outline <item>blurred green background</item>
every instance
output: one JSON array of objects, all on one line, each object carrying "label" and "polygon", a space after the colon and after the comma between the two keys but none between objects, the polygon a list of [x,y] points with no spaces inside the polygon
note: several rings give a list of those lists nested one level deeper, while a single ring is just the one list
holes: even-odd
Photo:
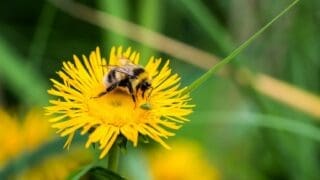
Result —
[{"label": "blurred green background", "polygon": [[[294,89],[298,88],[315,95],[313,99],[319,103],[320,77],[320,1],[316,0],[302,1],[264,33],[228,66],[228,75],[216,75],[192,93],[193,101],[196,107],[190,118],[191,122],[185,124],[172,139],[181,138],[187,139],[200,143],[207,157],[220,173],[222,179],[320,179],[320,151],[319,147],[320,137],[319,123],[320,117],[297,109],[276,99],[263,95],[248,83],[238,79],[240,69],[250,69],[252,78],[261,73],[290,84]],[[138,42],[127,36],[123,36],[120,30],[100,27],[109,24],[96,16],[86,17],[97,21],[98,26],[77,18],[54,5],[50,2],[55,2],[62,7],[67,7],[82,17],[89,15],[72,6],[56,1],[15,1],[0,1],[0,106],[18,114],[34,107],[48,104],[48,97],[46,90],[50,88],[49,78],[57,78],[56,71],[60,69],[63,61],[72,59],[72,55],[86,55],[98,45],[101,49],[103,57],[107,57],[112,46],[130,46],[141,53],[142,62],[146,62],[151,55],[171,60],[173,70],[181,75],[183,85],[188,85],[207,70],[201,68],[202,59],[195,59],[190,63],[172,53],[165,53],[150,45],[156,42],[151,39]],[[219,57],[224,57],[274,17],[292,1],[286,0],[203,0],[199,1],[185,0],[104,0],[86,1],[75,1],[91,8],[136,24]],[[319,113],[320,107],[313,107]],[[271,87],[276,92],[277,88]]]}]

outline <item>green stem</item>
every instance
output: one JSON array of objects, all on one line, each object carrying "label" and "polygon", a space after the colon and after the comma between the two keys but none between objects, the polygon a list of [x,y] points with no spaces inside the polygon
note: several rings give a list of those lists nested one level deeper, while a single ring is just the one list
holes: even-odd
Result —
[{"label": "green stem", "polygon": [[120,149],[116,143],[111,149],[110,151],[108,163],[108,169],[114,171],[112,172],[117,172],[119,161],[120,153]]},{"label": "green stem", "polygon": [[216,64],[209,70],[199,78],[192,83],[185,92],[190,92],[197,88],[207,80],[208,78],[222,67],[228,63],[233,59],[241,52],[247,47],[260,35],[267,29],[277,20],[295,5],[300,0],[296,0],[292,3],[268,23],[264,26],[257,32],[242,44],[237,48],[233,51],[225,58],[218,63]]}]

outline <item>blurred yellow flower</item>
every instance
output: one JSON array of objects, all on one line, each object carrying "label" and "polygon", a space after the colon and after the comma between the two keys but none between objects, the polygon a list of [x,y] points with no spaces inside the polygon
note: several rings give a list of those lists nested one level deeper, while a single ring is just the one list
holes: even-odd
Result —
[{"label": "blurred yellow flower", "polygon": [[[35,150],[49,141],[53,140],[54,134],[47,118],[43,117],[43,112],[39,110],[34,110],[27,113],[25,117],[20,120],[4,111],[5,110],[0,110],[0,139],[1,143],[0,154],[0,170],[13,159],[28,151],[30,152]],[[66,179],[70,172],[90,162],[92,158],[89,152],[78,148],[69,152],[61,154],[51,155],[40,161],[33,166],[29,167],[22,172],[18,172],[10,175],[10,179],[26,179],[31,180],[46,179],[50,180],[61,179]]]},{"label": "blurred yellow flower", "polygon": [[[81,129],[81,134],[90,133],[86,146],[87,148],[93,143],[98,143],[102,151],[99,158],[103,158],[107,154],[119,135],[122,135],[132,142],[137,147],[139,134],[148,136],[168,149],[169,147],[162,139],[175,135],[167,129],[179,129],[184,122],[188,120],[184,117],[192,112],[193,105],[187,104],[191,99],[188,94],[183,94],[184,88],[180,89],[180,77],[176,74],[172,75],[168,60],[160,70],[158,70],[162,59],[155,59],[152,57],[144,68],[152,82],[152,91],[149,92],[148,98],[142,96],[141,92],[136,92],[136,102],[134,103],[130,94],[119,89],[121,88],[116,89],[101,97],[96,97],[102,92],[106,90],[102,80],[112,67],[119,67],[121,59],[129,59],[131,63],[137,65],[139,62],[139,53],[132,52],[130,48],[123,52],[121,47],[117,48],[113,47],[111,51],[108,65],[106,60],[101,58],[99,47],[89,55],[89,59],[84,56],[81,62],[77,56],[73,56],[74,62],[64,62],[62,70],[57,73],[62,80],[58,81],[51,78],[54,88],[49,90],[48,93],[58,98],[49,102],[53,105],[46,108],[49,115],[55,114],[57,116],[51,119],[54,128],[57,128],[61,136],[68,136],[65,146],[69,146],[76,131]],[[146,104],[150,108],[142,108]]]},{"label": "blurred yellow flower", "polygon": [[204,154],[200,146],[195,143],[188,141],[176,141],[170,151],[165,151],[162,149],[157,149],[151,150],[148,154],[148,158],[151,175],[153,180],[199,180],[216,180],[220,179],[218,170],[208,162],[208,158],[204,156]]},{"label": "blurred yellow flower", "polygon": [[25,151],[31,151],[35,149],[45,142],[50,140],[53,135],[51,131],[50,125],[47,120],[43,116],[41,111],[34,110],[28,113],[24,119],[19,120],[15,117],[11,116],[6,112],[4,110],[0,110],[0,140],[1,144],[0,153],[0,168],[8,161],[19,154]]},{"label": "blurred yellow flower", "polygon": [[15,176],[12,178],[22,180],[20,179],[33,180],[54,180],[67,179],[73,171],[77,170],[85,165],[86,165],[92,161],[92,157],[90,153],[88,151],[84,151],[78,147],[79,148],[76,148],[71,151],[65,153],[53,155],[47,157],[36,165],[25,170],[25,171],[15,175]]}]

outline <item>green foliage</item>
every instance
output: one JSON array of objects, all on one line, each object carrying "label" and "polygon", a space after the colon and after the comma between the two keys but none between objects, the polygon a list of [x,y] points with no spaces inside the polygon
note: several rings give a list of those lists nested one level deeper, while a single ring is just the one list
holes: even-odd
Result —
[{"label": "green foliage", "polygon": [[35,69],[24,62],[23,58],[17,54],[17,52],[0,36],[0,52],[1,56],[0,61],[1,66],[0,67],[0,73],[1,79],[5,84],[14,94],[20,98],[22,102],[31,105],[42,105],[46,103],[48,95],[45,93],[48,82],[46,82],[45,78],[41,76],[40,72]]},{"label": "green foliage", "polygon": [[[261,35],[262,29],[254,37],[248,38],[292,1],[249,1],[240,0],[194,1],[190,0],[170,1],[155,0],[151,1],[138,0],[107,1],[100,0],[88,3],[90,7],[101,10],[128,21],[139,24],[178,40],[226,58],[190,87],[190,89],[199,88],[191,94],[196,105],[195,112],[190,116],[191,121],[176,133],[177,138],[187,138],[200,142],[209,157],[225,179],[319,179],[319,148],[320,134],[318,124],[319,118],[314,118],[295,109],[259,94],[235,80],[239,77],[231,72],[235,79],[217,77],[213,79],[207,79],[237,56],[233,63],[260,73],[266,73],[277,79],[283,80],[298,88],[302,88],[315,94],[320,93],[320,63],[319,59],[320,55],[320,31],[318,10],[320,6],[319,0],[302,1]],[[0,3],[0,106],[11,109],[22,107],[31,108],[35,105],[47,104],[48,98],[46,91],[49,87],[49,80],[61,65],[61,60],[71,59],[73,53],[79,55],[89,52],[98,45],[102,47],[102,53],[105,57],[113,45],[131,46],[141,52],[143,63],[150,54],[172,60],[173,70],[181,75],[183,84],[187,85],[195,80],[205,71],[172,57],[139,43],[131,41],[127,38],[76,19],[46,3],[39,1],[18,4],[4,1]],[[24,169],[33,163],[35,157],[41,158],[59,152],[62,145],[60,139],[51,146],[43,146],[36,151],[19,156],[2,169],[0,179],[7,178],[11,174]],[[70,179],[110,177],[108,178],[124,179],[109,170],[92,165],[88,165],[70,175]],[[145,170],[148,164],[142,164],[143,158],[140,152],[139,159],[134,158],[130,146],[119,169],[126,169],[126,159],[135,170]],[[246,40],[244,44],[230,54],[231,50]],[[150,105],[146,104],[140,108],[151,109]],[[148,172],[144,174],[136,177],[149,177]],[[122,174],[129,174],[130,169]],[[202,59],[195,59],[196,63]]]},{"label": "green foliage", "polygon": [[74,172],[68,179],[73,180],[83,179],[84,180],[86,179],[91,180],[125,180],[124,178],[117,174],[105,168],[97,166],[93,167],[91,166],[93,165],[89,165],[78,171]]},{"label": "green foliage", "polygon": [[294,6],[298,1],[299,0],[295,1],[291,4],[274,18],[264,26],[258,31],[254,34],[247,40],[237,48],[230,53],[227,57],[223,59],[215,65],[204,74],[198,79],[196,80],[188,87],[187,92],[191,92],[192,91],[202,84],[211,76],[216,72],[227,64],[232,60],[240,53],[246,48],[257,38],[267,29],[279,18],[282,16]]}]

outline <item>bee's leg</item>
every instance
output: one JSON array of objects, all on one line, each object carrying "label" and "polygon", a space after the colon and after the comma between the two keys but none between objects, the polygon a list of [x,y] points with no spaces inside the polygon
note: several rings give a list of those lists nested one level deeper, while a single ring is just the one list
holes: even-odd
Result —
[{"label": "bee's leg", "polygon": [[118,83],[113,83],[115,84],[110,85],[106,90],[100,93],[95,97],[93,98],[98,98],[110,92],[115,89],[118,85]]},{"label": "bee's leg", "polygon": [[148,94],[147,99],[149,99],[153,90],[153,87],[150,87],[151,90],[150,91]]},{"label": "bee's leg", "polygon": [[141,88],[141,84],[138,84],[135,89],[135,95],[137,98],[139,90]]},{"label": "bee's leg", "polygon": [[100,93],[96,96],[93,98],[98,98],[108,93],[106,92],[108,91],[104,91]]},{"label": "bee's leg", "polygon": [[133,88],[130,82],[127,82],[127,85],[129,92],[130,93],[135,104],[135,108],[136,106],[136,100],[133,90]]},{"label": "bee's leg", "polygon": [[147,91],[143,90],[142,93],[142,98],[144,98],[145,92]]},{"label": "bee's leg", "polygon": [[108,93],[115,89],[118,85],[118,83],[115,83],[113,84],[107,88],[105,92]]}]

